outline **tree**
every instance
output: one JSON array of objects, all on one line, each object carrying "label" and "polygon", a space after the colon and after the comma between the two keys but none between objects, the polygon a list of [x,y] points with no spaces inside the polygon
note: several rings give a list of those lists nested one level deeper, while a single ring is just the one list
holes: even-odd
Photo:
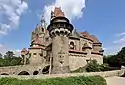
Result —
[{"label": "tree", "polygon": [[125,47],[124,47],[117,53],[116,57],[117,55],[117,59],[120,65],[125,65]]},{"label": "tree", "polygon": [[4,58],[0,59],[0,67],[7,66],[11,66],[22,65],[21,60],[22,62],[22,58],[20,57],[13,56],[16,55],[11,51],[7,51],[5,55],[4,54]]},{"label": "tree", "polygon": [[100,72],[101,71],[101,67],[98,63],[97,65],[97,61],[95,60],[91,60],[89,64],[88,62],[88,65],[86,69],[87,72]]},{"label": "tree", "polygon": [[2,54],[0,52],[0,59],[2,59]]},{"label": "tree", "polygon": [[11,58],[15,56],[13,55],[15,55],[13,51],[7,51],[5,56],[4,54],[5,59],[6,57]]},{"label": "tree", "polygon": [[104,63],[108,63],[110,65],[108,66],[115,67],[121,67],[121,65],[124,65],[125,67],[125,47],[124,47],[115,55],[110,55],[103,58],[104,62]]}]

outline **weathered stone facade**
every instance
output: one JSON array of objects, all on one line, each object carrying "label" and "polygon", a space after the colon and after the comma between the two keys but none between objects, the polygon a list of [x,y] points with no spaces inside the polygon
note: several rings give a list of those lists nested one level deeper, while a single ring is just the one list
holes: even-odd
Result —
[{"label": "weathered stone facade", "polygon": [[[31,42],[36,42],[35,45],[37,47],[33,47],[34,44],[32,43],[30,48],[28,52],[32,54],[35,53],[37,54],[37,57],[34,57],[34,55],[31,55],[32,60],[30,60],[30,64],[32,64],[32,62],[41,63],[47,63],[51,62],[52,67],[53,65],[52,71],[52,73],[56,73],[56,72],[57,70],[61,71],[61,68],[63,71],[67,71],[63,69],[67,69],[73,70],[77,69],[77,68],[85,66],[89,60],[93,60],[93,59],[97,60],[98,63],[101,64],[103,63],[103,54],[102,43],[93,35],[91,35],[87,32],[83,32],[79,33],[74,29],[72,24],[70,24],[70,21],[66,18],[64,14],[60,8],[56,7],[54,11],[54,12],[51,13],[51,17],[50,24],[47,29],[45,25],[45,20],[43,16],[42,20],[41,25],[38,25],[35,30],[32,34]],[[41,62],[39,57],[40,51],[42,54],[41,58]],[[54,69],[56,70],[53,71],[53,68]],[[57,72],[58,73],[60,73],[61,72]],[[52,61],[49,60],[51,59]],[[39,52],[37,52],[38,50]],[[44,56],[43,54],[44,52]],[[40,50],[41,48],[41,51]]]},{"label": "weathered stone facade", "polygon": [[[51,17],[50,24],[46,28],[45,19],[43,15],[42,18],[41,22],[35,29],[32,33],[31,38],[31,44],[29,49],[28,50],[24,49],[21,52],[23,58],[23,62],[24,66],[26,63],[26,59],[29,58],[29,66],[41,66],[41,68],[45,68],[43,66],[49,66],[48,70],[42,71],[46,73],[57,74],[68,73],[73,70],[75,70],[86,65],[88,61],[95,59],[99,64],[103,64],[103,53],[102,44],[95,36],[91,35],[87,32],[84,32],[78,33],[71,23],[70,22],[65,16],[64,12],[58,7],[56,7],[54,11],[54,12],[51,13]],[[41,71],[40,73],[42,74]]]}]

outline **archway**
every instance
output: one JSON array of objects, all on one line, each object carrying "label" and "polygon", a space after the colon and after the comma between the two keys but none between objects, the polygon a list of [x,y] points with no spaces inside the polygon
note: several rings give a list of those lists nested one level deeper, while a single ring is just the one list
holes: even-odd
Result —
[{"label": "archway", "polygon": [[125,77],[125,72],[124,74],[119,77]]},{"label": "archway", "polygon": [[38,75],[39,72],[38,71],[34,71],[33,74],[34,75]]},{"label": "archway", "polygon": [[42,71],[42,74],[48,74],[49,72],[49,70],[50,66],[48,65],[49,66],[45,66]]},{"label": "archway", "polygon": [[3,74],[0,74],[1,75],[10,75],[6,73],[1,73]]},{"label": "archway", "polygon": [[19,75],[30,75],[27,71],[23,71],[18,74]]}]

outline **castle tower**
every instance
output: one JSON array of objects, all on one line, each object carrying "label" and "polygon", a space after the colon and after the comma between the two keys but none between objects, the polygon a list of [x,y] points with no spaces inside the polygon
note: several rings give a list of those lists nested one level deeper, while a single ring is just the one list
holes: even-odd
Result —
[{"label": "castle tower", "polygon": [[40,40],[38,39],[34,40],[31,42],[31,44],[29,50],[29,64],[32,65],[40,65],[45,64],[45,60],[43,52],[44,52],[43,48],[44,50],[44,46],[42,45]]},{"label": "castle tower", "polygon": [[54,74],[62,73],[66,73],[70,72],[69,65],[69,58],[68,53],[69,55],[69,49],[68,51],[69,47],[68,48],[69,44],[68,46],[69,39],[69,35],[72,33],[73,27],[70,23],[68,19],[66,18],[64,14],[60,8],[56,7],[53,13],[55,14],[51,16],[55,16],[51,19],[50,24],[47,29],[48,29],[48,30],[50,34],[51,39],[52,37],[52,57],[53,57],[52,61],[53,59],[52,64],[52,69],[51,73]]},{"label": "castle tower", "polygon": [[25,65],[26,65],[26,61],[27,63],[26,59],[28,54],[28,50],[27,52],[26,48],[23,48],[21,52],[22,60],[22,64]]},{"label": "castle tower", "polygon": [[43,13],[40,24],[38,25],[37,25],[36,29],[32,32],[31,41],[31,42],[37,38],[42,42],[40,43],[44,45],[45,43],[45,36],[47,31],[46,26],[45,18],[44,17],[44,13]]}]

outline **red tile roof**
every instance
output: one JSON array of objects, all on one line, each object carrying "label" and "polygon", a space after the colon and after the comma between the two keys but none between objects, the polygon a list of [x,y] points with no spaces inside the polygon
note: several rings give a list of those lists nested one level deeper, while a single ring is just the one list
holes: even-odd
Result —
[{"label": "red tile roof", "polygon": [[98,39],[93,35],[91,35],[86,31],[81,33],[81,34],[87,38],[91,40],[95,43],[100,43]]},{"label": "red tile roof", "polygon": [[25,48],[23,48],[21,52],[21,55],[26,55],[30,52]]},{"label": "red tile roof", "polygon": [[98,39],[93,35],[91,35],[91,39],[92,39],[94,43],[100,43]]},{"label": "red tile roof", "polygon": [[32,43],[33,44],[42,45],[41,41],[37,38],[38,39],[33,40]]},{"label": "red tile roof", "polygon": [[36,46],[38,47],[31,47],[28,49],[42,49],[42,47],[40,46]]},{"label": "red tile roof", "polygon": [[65,17],[64,12],[63,13],[60,7],[55,7],[54,12],[55,17]]},{"label": "red tile roof", "polygon": [[23,48],[21,52],[26,52],[27,51],[26,48]]}]

